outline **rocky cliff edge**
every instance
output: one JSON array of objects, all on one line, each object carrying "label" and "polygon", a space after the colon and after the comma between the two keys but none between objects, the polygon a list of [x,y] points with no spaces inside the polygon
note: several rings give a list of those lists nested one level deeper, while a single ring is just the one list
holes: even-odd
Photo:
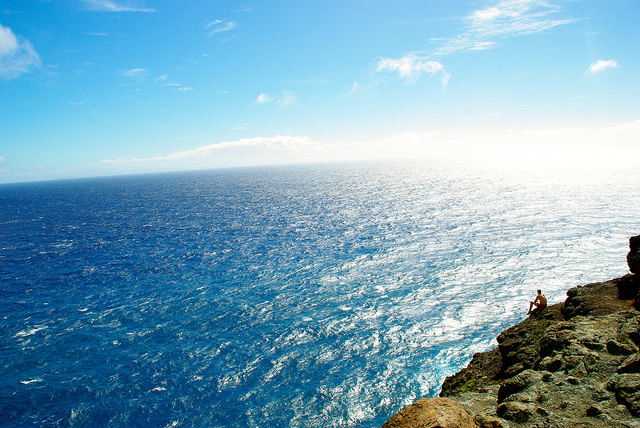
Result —
[{"label": "rocky cliff edge", "polygon": [[571,288],[564,303],[553,305],[502,332],[497,339],[499,346],[491,351],[475,354],[467,367],[444,381],[440,398],[422,399],[401,411],[384,424],[383,428],[423,428],[566,427],[640,427],[640,350],[640,235],[631,238],[627,261],[632,274],[605,282]]}]

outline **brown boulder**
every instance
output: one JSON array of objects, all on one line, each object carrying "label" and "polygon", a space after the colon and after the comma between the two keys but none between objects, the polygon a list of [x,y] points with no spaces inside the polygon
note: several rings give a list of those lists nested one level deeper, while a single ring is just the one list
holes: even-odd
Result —
[{"label": "brown boulder", "polygon": [[446,398],[423,398],[399,412],[385,423],[381,428],[478,428],[474,420],[462,406],[454,401]]}]

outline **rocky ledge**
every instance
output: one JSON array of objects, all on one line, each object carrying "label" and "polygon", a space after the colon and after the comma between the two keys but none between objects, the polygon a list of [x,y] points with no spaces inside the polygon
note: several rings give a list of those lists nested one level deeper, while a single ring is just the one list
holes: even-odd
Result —
[{"label": "rocky ledge", "polygon": [[422,399],[401,411],[384,424],[382,428],[525,427],[640,427],[640,272],[640,236],[630,238],[630,251],[627,259],[631,274],[609,281],[571,288],[564,303],[549,306],[543,311],[502,332],[497,339],[499,346],[491,351],[475,354],[466,368],[444,380],[440,398]]}]

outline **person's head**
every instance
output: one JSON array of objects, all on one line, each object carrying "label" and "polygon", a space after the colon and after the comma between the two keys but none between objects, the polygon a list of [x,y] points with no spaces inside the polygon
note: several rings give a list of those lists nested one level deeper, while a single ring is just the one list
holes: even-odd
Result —
[{"label": "person's head", "polygon": [[537,291],[537,294],[541,294],[541,290],[539,288]]}]

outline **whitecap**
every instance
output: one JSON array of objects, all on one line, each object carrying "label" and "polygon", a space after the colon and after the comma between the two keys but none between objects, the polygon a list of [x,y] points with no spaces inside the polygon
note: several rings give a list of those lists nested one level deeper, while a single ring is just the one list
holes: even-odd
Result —
[{"label": "whitecap", "polygon": [[34,334],[39,331],[43,330],[47,328],[47,326],[38,326],[36,327],[31,329],[27,329],[19,332],[17,334],[12,337],[25,337],[30,336]]}]

